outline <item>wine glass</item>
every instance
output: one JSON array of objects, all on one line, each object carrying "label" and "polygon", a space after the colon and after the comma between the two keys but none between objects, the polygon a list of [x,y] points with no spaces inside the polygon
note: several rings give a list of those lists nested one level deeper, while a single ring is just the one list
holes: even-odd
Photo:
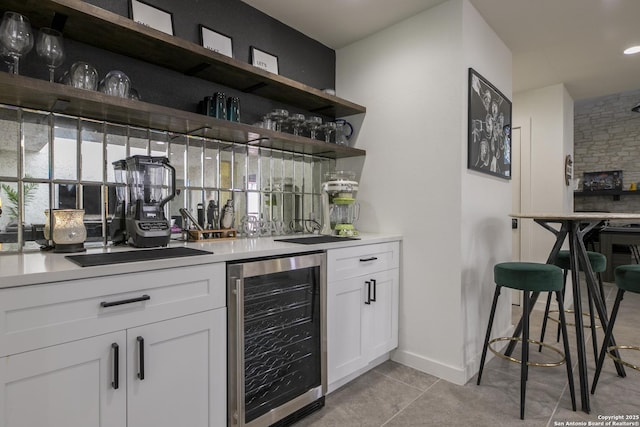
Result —
[{"label": "wine glass", "polygon": [[19,59],[31,50],[34,44],[30,22],[25,16],[12,12],[8,11],[4,13],[0,27],[0,43],[3,51],[13,59],[13,74],[19,74]]},{"label": "wine glass", "polygon": [[59,31],[46,27],[40,29],[36,43],[36,51],[39,57],[43,58],[49,69],[49,81],[54,83],[54,74],[55,68],[59,67],[63,62],[65,57],[62,34]]}]

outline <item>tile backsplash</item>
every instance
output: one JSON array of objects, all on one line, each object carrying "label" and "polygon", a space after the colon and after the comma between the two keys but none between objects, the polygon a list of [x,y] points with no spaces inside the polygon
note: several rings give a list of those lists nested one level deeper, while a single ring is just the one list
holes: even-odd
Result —
[{"label": "tile backsplash", "polygon": [[242,235],[244,219],[271,221],[281,225],[268,231],[262,230],[262,235],[290,233],[304,229],[304,219],[317,218],[320,212],[320,184],[325,172],[335,168],[335,160],[184,134],[179,134],[8,106],[0,105],[0,195],[3,212],[0,218],[0,251],[11,252],[38,248],[47,209],[68,208],[84,209],[89,241],[108,245],[108,225],[115,208],[115,179],[112,163],[131,155],[166,156],[176,171],[177,196],[166,207],[167,217],[179,216],[179,208],[186,208],[196,215],[197,206],[215,199],[222,207],[229,198],[233,200],[236,213],[235,226]]}]

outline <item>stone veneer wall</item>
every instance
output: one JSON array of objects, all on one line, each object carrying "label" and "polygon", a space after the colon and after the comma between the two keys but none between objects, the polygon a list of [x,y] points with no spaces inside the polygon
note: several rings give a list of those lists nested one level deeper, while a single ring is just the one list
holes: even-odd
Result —
[{"label": "stone veneer wall", "polygon": [[[580,178],[580,191],[582,187],[583,172],[623,170],[623,186],[626,191],[632,182],[640,183],[640,113],[631,112],[631,108],[640,102],[640,89],[638,90],[575,102],[574,143],[574,178]],[[640,190],[637,195],[622,195],[618,201],[614,201],[612,196],[604,196],[574,197],[574,211],[595,211],[640,212]]]}]

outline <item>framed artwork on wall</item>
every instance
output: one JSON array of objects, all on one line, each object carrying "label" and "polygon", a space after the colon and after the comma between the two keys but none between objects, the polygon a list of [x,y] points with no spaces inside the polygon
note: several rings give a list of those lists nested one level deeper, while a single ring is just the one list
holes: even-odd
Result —
[{"label": "framed artwork on wall", "polygon": [[203,25],[200,25],[200,41],[202,46],[213,51],[229,57],[233,57],[232,50],[232,38],[221,33],[215,31]]},{"label": "framed artwork on wall", "polygon": [[256,48],[251,45],[251,59],[252,65],[265,70],[272,73],[278,74],[278,57]]},{"label": "framed artwork on wall", "polygon": [[506,179],[511,179],[511,133],[512,103],[492,84],[473,69],[469,67],[468,108],[468,169],[474,170]]},{"label": "framed artwork on wall", "polygon": [[139,0],[129,0],[131,19],[136,22],[163,32],[170,35],[174,35],[173,18],[172,13],[161,9]]}]

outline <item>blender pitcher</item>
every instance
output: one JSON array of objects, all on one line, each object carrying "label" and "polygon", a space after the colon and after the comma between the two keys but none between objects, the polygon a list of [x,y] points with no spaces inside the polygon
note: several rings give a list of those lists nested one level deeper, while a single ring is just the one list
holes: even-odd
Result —
[{"label": "blender pitcher", "polygon": [[175,197],[175,170],[169,163],[167,157],[138,156],[127,157],[127,181],[129,188],[129,205],[127,209],[126,219],[128,243],[138,247],[167,246],[171,233],[170,224],[165,215],[164,206],[167,202]]},{"label": "blender pitcher", "polygon": [[355,223],[359,217],[359,204],[352,199],[348,201],[337,200],[334,197],[333,205],[331,208],[330,219],[331,227],[338,236],[357,236],[358,233],[355,227]]},{"label": "blender pitcher", "polygon": [[334,171],[326,174],[326,181],[322,183],[322,227],[320,234],[328,235],[349,236],[357,236],[358,232],[355,228],[355,222],[359,216],[359,205],[355,202],[358,189],[358,183],[355,179],[355,173],[348,171]]},{"label": "blender pitcher", "polygon": [[114,168],[114,177],[117,185],[115,189],[116,195],[116,205],[115,212],[110,225],[110,237],[113,243],[116,244],[124,243],[126,240],[126,223],[125,219],[126,215],[126,205],[127,197],[125,177],[127,166],[126,160],[119,160],[112,163]]}]

